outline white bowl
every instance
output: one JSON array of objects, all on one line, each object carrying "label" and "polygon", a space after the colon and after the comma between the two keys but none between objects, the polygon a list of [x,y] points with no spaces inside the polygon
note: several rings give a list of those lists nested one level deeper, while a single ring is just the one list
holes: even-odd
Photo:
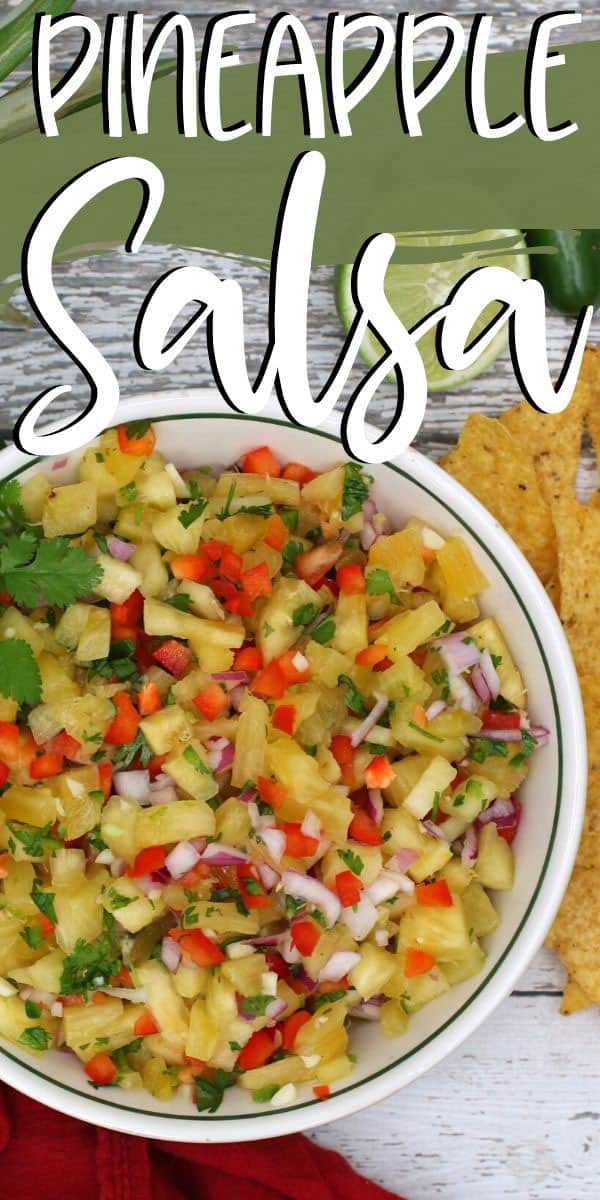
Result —
[{"label": "white bowl", "polygon": [[[309,1086],[299,1091],[297,1102],[282,1111],[248,1102],[242,1089],[230,1089],[217,1115],[198,1114],[187,1096],[165,1106],[144,1092],[133,1093],[116,1089],[92,1090],[75,1058],[56,1050],[36,1059],[0,1039],[0,1078],[33,1098],[75,1117],[117,1130],[157,1138],[195,1142],[223,1142],[258,1139],[304,1130],[344,1116],[380,1100],[411,1082],[458,1047],[508,994],[543,941],[566,886],[577,847],[583,813],[586,772],[585,730],[576,673],[562,629],[542,586],[515,544],[480,504],[442,470],[415,451],[409,451],[395,463],[372,468],[378,500],[396,527],[413,514],[419,515],[443,534],[461,533],[491,584],[481,599],[484,613],[497,616],[525,678],[532,718],[553,732],[548,746],[533,756],[530,774],[520,793],[524,801],[523,817],[516,844],[516,883],[513,891],[496,895],[502,924],[486,941],[488,957],[482,974],[456,986],[412,1016],[407,1034],[395,1041],[386,1040],[374,1024],[356,1023],[352,1046],[358,1060],[351,1076],[335,1085],[327,1101],[316,1101]],[[204,391],[143,395],[120,406],[119,421],[151,416],[157,423],[158,447],[180,467],[231,462],[250,447],[268,442],[282,458],[302,461],[323,470],[345,457],[333,423],[313,432],[291,426],[274,406],[265,417],[246,418],[226,410],[217,392]],[[11,446],[0,453],[0,478],[32,470],[32,461]],[[50,475],[57,483],[72,479],[79,453]]]}]

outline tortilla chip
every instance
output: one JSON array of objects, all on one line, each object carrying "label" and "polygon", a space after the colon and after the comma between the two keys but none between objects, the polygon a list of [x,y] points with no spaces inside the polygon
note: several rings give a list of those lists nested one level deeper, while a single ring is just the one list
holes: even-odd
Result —
[{"label": "tortilla chip", "polygon": [[533,461],[524,441],[517,441],[498,421],[479,414],[472,414],[467,420],[456,448],[441,460],[441,465],[481,501],[514,539],[544,583],[555,573],[556,557],[554,531],[549,507],[541,493]]},{"label": "tortilla chip", "polygon": [[588,502],[588,506],[594,508],[600,508],[600,489],[598,489],[592,495]]},{"label": "tortilla chip", "polygon": [[582,675],[589,671],[590,662],[594,661],[593,648],[597,643],[600,623],[600,509],[590,509],[581,504],[571,495],[564,495],[553,504],[553,515],[557,538],[560,587],[560,615],[578,671]]},{"label": "tortilla chip", "polygon": [[592,1003],[592,1001],[575,980],[569,977],[564,989],[562,1001],[560,1007],[560,1012],[564,1015],[570,1015],[589,1007]]},{"label": "tortilla chip", "polygon": [[597,464],[600,463],[600,347],[588,347],[585,353],[584,358],[586,373],[586,378],[590,391],[589,406],[587,416],[587,425],[594,450]]},{"label": "tortilla chip", "polygon": [[557,571],[549,580],[546,585],[546,592],[557,613],[560,613],[560,581]]},{"label": "tortilla chip", "polygon": [[576,865],[560,909],[548,938],[549,947],[558,952],[570,976],[588,996],[593,1003],[600,1003],[600,870]]},{"label": "tortilla chip", "polygon": [[594,769],[600,771],[600,674],[589,674],[587,675],[580,675],[579,680],[585,716],[587,737],[588,755],[588,766],[591,773]]},{"label": "tortilla chip", "polygon": [[591,380],[595,378],[598,351],[587,348],[584,353],[580,375],[571,400],[566,409],[558,414],[543,414],[524,401],[499,417],[502,424],[521,444],[532,452],[542,493],[549,504],[563,495],[567,489],[574,488],[580,453],[584,419],[589,408],[591,391]]}]

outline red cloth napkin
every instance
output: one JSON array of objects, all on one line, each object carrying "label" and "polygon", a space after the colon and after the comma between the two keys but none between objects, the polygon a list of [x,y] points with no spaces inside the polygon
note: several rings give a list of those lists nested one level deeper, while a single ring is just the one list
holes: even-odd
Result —
[{"label": "red cloth napkin", "polygon": [[0,1175],[3,1195],[16,1200],[397,1200],[392,1194],[356,1174],[339,1154],[320,1148],[300,1134],[260,1142],[225,1145],[190,1145],[149,1140],[112,1132],[77,1121],[27,1099],[19,1093],[0,1084]]}]

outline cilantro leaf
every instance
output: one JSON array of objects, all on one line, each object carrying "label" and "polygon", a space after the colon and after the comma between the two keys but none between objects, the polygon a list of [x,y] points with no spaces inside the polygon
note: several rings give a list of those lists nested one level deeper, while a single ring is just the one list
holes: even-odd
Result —
[{"label": "cilantro leaf", "polygon": [[485,762],[487,758],[497,756],[508,757],[508,744],[503,741],[496,741],[482,737],[474,739],[469,751],[468,756],[471,760],[481,764]]},{"label": "cilantro leaf", "polygon": [[309,624],[313,619],[317,612],[317,606],[311,602],[298,606],[293,612],[292,617],[293,626],[295,627]]},{"label": "cilantro leaf", "polygon": [[7,479],[0,481],[0,525],[7,531],[23,527],[26,523],[26,516],[21,501],[21,488],[17,479]]},{"label": "cilantro leaf", "polygon": [[147,741],[142,731],[138,729],[135,739],[129,744],[118,747],[113,758],[113,766],[122,770],[130,766],[135,757],[139,754],[142,767],[146,767],[152,756],[152,750]]},{"label": "cilantro leaf", "polygon": [[72,953],[63,959],[60,987],[61,994],[84,993],[99,986],[106,986],[111,978],[118,974],[121,964],[111,934],[107,931],[94,941],[89,943],[78,938]]},{"label": "cilantro leaf", "polygon": [[312,631],[310,637],[319,644],[325,644],[333,639],[336,631],[336,624],[332,617],[328,617],[319,622]]},{"label": "cilantro leaf", "polygon": [[38,880],[34,879],[31,895],[32,900],[40,912],[44,915],[56,926],[57,920],[54,903],[55,898],[53,893],[43,891],[39,886]]},{"label": "cilantro leaf", "polygon": [[25,1008],[26,1016],[30,1019],[38,1019],[41,1015],[42,1011],[41,1006],[28,999],[25,1002]]},{"label": "cilantro leaf", "polygon": [[197,1110],[201,1112],[206,1111],[210,1113],[215,1113],[222,1103],[225,1090],[234,1084],[235,1078],[233,1074],[218,1067],[211,1078],[201,1075],[195,1077],[195,1099]]},{"label": "cilantro leaf", "polygon": [[123,908],[132,903],[134,898],[129,896],[124,895],[118,892],[114,886],[109,888],[108,895],[113,911]]},{"label": "cilantro leaf", "polygon": [[240,1009],[243,1014],[253,1017],[258,1016],[264,1016],[267,1009],[274,999],[274,995],[268,995],[258,994],[258,995],[243,997],[240,1003]]},{"label": "cilantro leaf", "polygon": [[366,578],[366,593],[369,595],[383,595],[388,594],[394,603],[399,603],[399,598],[395,589],[388,571],[383,568],[374,568],[367,573]]},{"label": "cilantro leaf", "polygon": [[286,508],[284,507],[280,509],[280,516],[290,533],[294,533],[297,531],[299,515],[298,510],[293,508]]},{"label": "cilantro leaf", "polygon": [[37,705],[41,699],[41,677],[39,668],[30,645],[22,639],[13,639],[0,641],[0,692],[3,696],[10,697],[20,704]]},{"label": "cilantro leaf", "polygon": [[345,465],[342,501],[341,521],[346,521],[361,510],[363,502],[368,498],[370,477],[366,477],[358,463],[349,462]]},{"label": "cilantro leaf", "polygon": [[32,949],[37,950],[42,944],[44,939],[41,929],[39,925],[29,925],[22,930],[20,935],[27,945]]},{"label": "cilantro leaf", "polygon": [[42,858],[47,848],[56,847],[60,845],[57,839],[49,836],[52,822],[48,822],[45,826],[38,828],[24,824],[19,824],[13,821],[8,821],[7,825],[13,838],[20,842],[25,853],[32,858]]},{"label": "cilantro leaf", "polygon": [[30,1049],[37,1051],[43,1051],[47,1050],[51,1042],[51,1036],[42,1026],[35,1026],[24,1029],[18,1040],[19,1043]]},{"label": "cilantro leaf", "polygon": [[267,1085],[261,1088],[255,1089],[251,1092],[253,1101],[257,1103],[268,1103],[280,1089],[281,1085],[275,1084]]},{"label": "cilantro leaf", "polygon": [[338,684],[343,684],[346,688],[346,704],[349,710],[358,715],[364,715],[367,711],[367,704],[365,699],[357,689],[353,681],[349,676],[343,674],[338,677]]},{"label": "cilantro leaf", "polygon": [[347,990],[337,990],[339,991],[326,992],[320,995],[313,996],[311,999],[312,1001],[313,1009],[316,1010],[327,1003],[334,1003],[347,995]]},{"label": "cilantro leaf", "polygon": [[359,876],[362,872],[364,867],[364,863],[360,856],[349,849],[345,850],[338,849],[337,854],[344,863],[355,875]]},{"label": "cilantro leaf", "polygon": [[148,419],[141,419],[127,423],[125,427],[126,433],[128,439],[138,439],[143,437],[151,427],[152,422]]},{"label": "cilantro leaf", "polygon": [[293,568],[296,557],[304,551],[304,544],[291,538],[285,545],[282,551],[283,568],[289,571],[294,569]]},{"label": "cilantro leaf", "polygon": [[196,771],[201,774],[212,776],[213,773],[209,766],[204,762],[196,750],[191,746],[187,746],[183,752],[183,756],[186,761],[195,768]]},{"label": "cilantro leaf", "polygon": [[0,572],[5,586],[17,604],[24,607],[35,608],[41,595],[50,604],[65,608],[79,599],[90,595],[102,576],[102,569],[82,548],[70,546],[66,538],[57,537],[37,542],[31,537],[20,538],[21,550],[15,544],[19,539],[11,538],[0,549]]},{"label": "cilantro leaf", "polygon": [[186,529],[190,527],[203,513],[208,503],[207,499],[203,497],[199,497],[191,502],[187,508],[183,508],[178,515],[178,519],[181,525]]},{"label": "cilantro leaf", "polygon": [[183,592],[174,595],[166,599],[165,603],[169,604],[177,610],[186,613],[190,613],[191,596],[187,593]]}]

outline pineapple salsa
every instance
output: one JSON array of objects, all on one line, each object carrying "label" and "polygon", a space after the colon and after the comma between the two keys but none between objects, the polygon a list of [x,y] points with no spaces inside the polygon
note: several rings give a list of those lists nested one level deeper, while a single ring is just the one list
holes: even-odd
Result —
[{"label": "pineapple salsa", "polygon": [[227,471],[179,470],[159,453],[149,421],[110,430],[82,456],[77,482],[53,487],[51,470],[0,487],[0,1037],[36,1055],[56,1046],[76,1056],[90,1085],[143,1089],[167,1103],[183,1087],[201,1112],[216,1112],[228,1087],[241,1086],[258,1104],[290,1105],[304,1083],[321,1099],[353,1070],[352,1030],[355,1019],[375,1021],[390,1039],[404,1034],[412,1012],[483,968],[482,941],[499,923],[489,891],[511,888],[520,803],[514,796],[548,731],[529,722],[522,679],[496,621],[481,617],[476,596],[488,584],[460,536],[443,538],[415,515],[395,532],[370,495],[370,478],[352,461],[318,475],[298,462],[280,463],[268,446],[252,449]]}]

